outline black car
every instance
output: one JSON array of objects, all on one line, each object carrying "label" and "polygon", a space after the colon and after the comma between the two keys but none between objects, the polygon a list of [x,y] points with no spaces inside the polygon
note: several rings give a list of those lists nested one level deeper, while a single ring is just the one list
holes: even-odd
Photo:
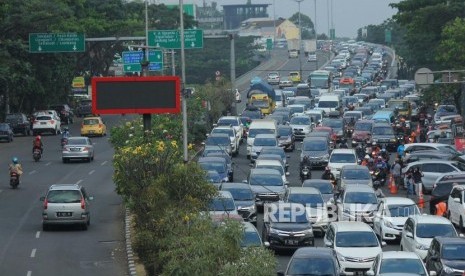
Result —
[{"label": "black car", "polygon": [[435,237],[431,243],[430,248],[425,259],[425,265],[428,271],[433,271],[437,273],[437,275],[462,275],[462,273],[465,269],[465,239],[458,237]]},{"label": "black car", "polygon": [[286,269],[286,272],[278,271],[277,276],[291,275],[341,275],[341,271],[336,252],[335,253],[334,249],[321,247],[304,247],[296,250],[290,260]]},{"label": "black car", "polygon": [[76,114],[78,117],[82,117],[87,115],[91,115],[92,113],[92,100],[88,99],[85,99],[80,101],[76,109]]},{"label": "black car", "polygon": [[385,147],[387,150],[392,151],[396,151],[398,145],[398,141],[395,135],[394,131],[392,127],[389,123],[381,122],[375,122],[373,126],[371,132],[372,134],[371,139],[372,137],[372,142],[376,142],[380,147]]},{"label": "black car", "polygon": [[266,217],[264,217],[263,240],[270,242],[270,248],[275,250],[286,249],[294,249],[306,246],[314,246],[314,237],[312,223],[308,219],[306,208],[302,204],[292,203],[284,203],[280,203],[267,205]]},{"label": "black car", "polygon": [[73,115],[74,115],[70,107],[66,104],[61,104],[57,105],[54,105],[49,108],[52,109],[56,111],[60,118],[62,124],[72,124],[73,122]]},{"label": "black car", "polygon": [[294,151],[295,149],[295,136],[291,127],[287,125],[280,125],[277,130],[278,134],[278,142],[280,147],[287,151]]},{"label": "black car", "polygon": [[8,142],[12,142],[13,140],[13,136],[14,136],[13,132],[10,127],[9,124],[5,123],[0,123],[0,140],[5,140]]},{"label": "black car", "polygon": [[22,134],[25,136],[27,136],[31,134],[31,123],[28,119],[26,115],[22,113],[15,113],[11,114],[7,114],[5,119],[5,123],[8,123],[14,134]]}]

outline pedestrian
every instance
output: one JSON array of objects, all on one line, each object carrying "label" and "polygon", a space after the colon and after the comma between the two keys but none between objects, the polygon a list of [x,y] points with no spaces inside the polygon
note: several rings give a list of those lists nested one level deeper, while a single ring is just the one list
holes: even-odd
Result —
[{"label": "pedestrian", "polygon": [[416,189],[420,189],[420,186],[418,185],[422,185],[422,177],[424,176],[422,172],[420,171],[419,167],[415,167],[412,174],[413,184],[413,191],[414,195],[417,195]]},{"label": "pedestrian", "polygon": [[446,216],[447,210],[447,206],[445,202],[443,201],[440,202],[435,205],[436,211],[436,215],[439,216]]},{"label": "pedestrian", "polygon": [[400,164],[400,160],[396,158],[395,162],[391,168],[391,173],[393,177],[395,185],[399,188],[399,187],[403,187],[402,183],[401,170],[402,168]]},{"label": "pedestrian", "polygon": [[401,139],[400,144],[397,149],[397,156],[400,160],[402,158],[404,154],[405,147],[404,143],[405,144],[403,140],[402,141]]}]

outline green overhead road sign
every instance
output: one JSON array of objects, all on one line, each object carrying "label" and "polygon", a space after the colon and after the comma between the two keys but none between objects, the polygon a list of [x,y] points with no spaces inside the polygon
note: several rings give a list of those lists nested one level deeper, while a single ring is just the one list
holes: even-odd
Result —
[{"label": "green overhead road sign", "polygon": [[[180,32],[177,30],[157,30],[153,31],[148,31],[148,43],[149,47],[153,47],[169,49],[180,49],[181,47]],[[203,48],[203,30],[195,29],[188,29],[184,31],[184,41],[185,49],[199,48]]]},{"label": "green overhead road sign", "polygon": [[[196,17],[195,6],[194,4],[183,4],[183,12],[186,14],[191,16],[195,18]],[[170,5],[166,5],[166,7],[171,9],[180,7],[176,4],[172,4]]]},{"label": "green overhead road sign", "polygon": [[385,29],[385,43],[386,43],[390,44],[391,42],[391,30],[389,29]]},{"label": "green overhead road sign", "polygon": [[273,46],[273,42],[271,38],[268,38],[266,41],[266,49],[268,50],[272,50]]},{"label": "green overhead road sign", "polygon": [[84,34],[72,33],[29,33],[29,53],[46,53],[69,52],[85,52],[85,39]]},{"label": "green overhead road sign", "polygon": [[[122,53],[123,67],[123,72],[138,72],[142,71],[141,63],[144,59],[144,51],[126,51]],[[149,71],[158,71],[163,69],[163,54],[161,50],[149,50],[149,63],[148,67]]]},{"label": "green overhead road sign", "polygon": [[335,35],[335,30],[336,29],[332,28],[330,30],[330,39],[333,40],[334,40],[336,36]]}]

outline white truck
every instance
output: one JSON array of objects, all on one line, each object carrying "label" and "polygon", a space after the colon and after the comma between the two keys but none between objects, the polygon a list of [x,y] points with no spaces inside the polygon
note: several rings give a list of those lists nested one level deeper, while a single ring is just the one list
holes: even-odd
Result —
[{"label": "white truck", "polygon": [[310,40],[303,40],[303,47],[305,55],[306,56],[307,56],[309,62],[312,61],[316,61],[316,48],[317,50],[316,40],[314,39]]},{"label": "white truck", "polygon": [[288,39],[287,42],[288,48],[289,58],[298,58],[299,52],[300,54],[299,40],[297,39]]}]

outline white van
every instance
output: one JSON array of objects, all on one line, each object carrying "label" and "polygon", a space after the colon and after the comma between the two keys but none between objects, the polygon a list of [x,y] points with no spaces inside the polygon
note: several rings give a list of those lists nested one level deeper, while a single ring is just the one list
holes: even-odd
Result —
[{"label": "white van", "polygon": [[320,96],[317,107],[317,108],[314,109],[323,110],[325,114],[325,116],[328,116],[331,111],[339,111],[342,105],[340,97],[337,95],[332,94],[332,95],[325,94],[321,96]]},{"label": "white van", "polygon": [[286,105],[286,97],[284,95],[282,90],[275,90],[275,103],[276,107],[285,107]]},{"label": "white van", "polygon": [[255,138],[257,134],[273,134],[277,137],[277,125],[275,120],[271,119],[255,119],[257,120],[253,120],[249,127],[249,129],[247,135],[247,158],[250,159],[252,146]]}]

